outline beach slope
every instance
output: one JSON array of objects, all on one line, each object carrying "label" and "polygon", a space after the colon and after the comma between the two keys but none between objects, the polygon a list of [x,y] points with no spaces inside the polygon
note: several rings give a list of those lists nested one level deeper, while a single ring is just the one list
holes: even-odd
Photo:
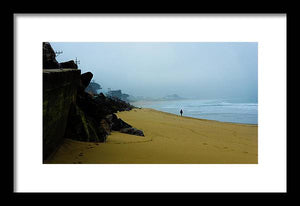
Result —
[{"label": "beach slope", "polygon": [[145,137],[131,135],[118,132],[113,132],[107,137],[107,142],[103,143],[80,142],[74,140],[66,139],[58,150],[46,163],[82,163],[80,164],[89,163],[95,164],[99,163],[120,164],[205,164],[258,164],[258,125],[229,123],[185,117],[158,111],[157,110],[142,108],[144,109],[134,109],[130,111],[118,112],[117,116],[136,128],[143,130]]}]

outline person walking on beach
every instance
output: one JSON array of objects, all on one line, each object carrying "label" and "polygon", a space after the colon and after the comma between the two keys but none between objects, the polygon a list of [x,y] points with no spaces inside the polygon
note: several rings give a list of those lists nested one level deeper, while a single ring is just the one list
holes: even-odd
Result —
[{"label": "person walking on beach", "polygon": [[183,112],[181,108],[180,113],[182,117]]}]

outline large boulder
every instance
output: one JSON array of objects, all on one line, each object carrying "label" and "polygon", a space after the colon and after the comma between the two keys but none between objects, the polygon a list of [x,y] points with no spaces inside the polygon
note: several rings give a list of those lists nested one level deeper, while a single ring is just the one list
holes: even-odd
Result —
[{"label": "large boulder", "polygon": [[131,128],[132,126],[122,120],[123,119],[118,118],[118,119],[114,121],[112,126],[112,130],[119,131],[124,128]]},{"label": "large boulder", "polygon": [[78,69],[78,67],[76,63],[75,64],[74,60],[69,60],[71,61],[63,62],[59,63],[60,68],[62,69],[63,68]]},{"label": "large boulder", "polygon": [[68,138],[81,141],[94,142],[105,142],[107,135],[111,132],[101,125],[101,121],[98,125],[97,121],[90,116],[88,116],[76,105],[72,105],[69,112],[67,127],[65,131],[65,137]]},{"label": "large boulder", "polygon": [[112,126],[114,121],[115,121],[119,118],[115,115],[117,114],[110,114],[105,117],[105,118],[107,121],[107,123],[108,121],[111,126]]},{"label": "large boulder", "polygon": [[[129,104],[120,100],[115,100],[107,97],[102,93],[101,93],[95,97],[91,95],[84,91],[89,84],[94,75],[90,72],[86,72],[80,76],[80,85],[77,90],[77,95],[75,103],[70,110],[68,123],[66,132],[65,137],[77,140],[91,142],[104,142],[112,130],[117,131],[128,128],[132,128],[132,126],[125,122],[121,119],[117,117],[116,112],[121,111],[128,111],[134,107]],[[123,130],[123,132],[136,135],[143,136],[143,132],[134,128],[129,130]]]},{"label": "large boulder", "polygon": [[133,135],[141,136],[145,136],[144,135],[143,131],[139,130],[135,128],[131,127],[132,128],[124,128],[120,130],[121,133],[125,133]]},{"label": "large boulder", "polygon": [[85,112],[87,115],[91,116],[95,119],[100,122],[101,119],[105,118],[105,116],[111,113],[111,109],[110,111],[107,107],[96,102],[92,96],[85,92],[80,93],[79,91],[77,97],[76,102],[77,104],[83,112]]},{"label": "large boulder", "polygon": [[91,72],[88,72],[81,74],[81,82],[82,86],[84,89],[88,86],[90,82],[93,77],[93,74]]},{"label": "large boulder", "polygon": [[49,42],[43,42],[43,69],[55,69],[59,68],[59,64],[56,59],[56,55],[54,51]]},{"label": "large boulder", "polygon": [[104,93],[101,93],[94,98],[94,99],[97,103],[103,107],[105,107],[107,111],[110,111],[107,114],[115,113],[119,111],[128,111],[134,108],[135,107],[126,102],[118,99],[116,98],[105,97],[103,94]]},{"label": "large boulder", "polygon": [[132,126],[125,122],[121,119],[119,118],[114,114],[109,114],[111,115],[107,115],[106,118],[107,121],[110,125],[112,130],[117,131],[119,131],[124,128],[131,128]]}]

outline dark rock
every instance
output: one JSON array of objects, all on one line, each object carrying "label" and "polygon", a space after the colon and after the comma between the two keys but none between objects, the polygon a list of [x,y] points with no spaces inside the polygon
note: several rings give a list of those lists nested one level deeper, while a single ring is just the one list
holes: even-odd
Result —
[{"label": "dark rock", "polygon": [[108,135],[109,134],[111,133],[111,126],[106,119],[102,119],[100,122],[100,127],[104,129]]},{"label": "dark rock", "polygon": [[101,119],[105,118],[105,116],[112,113],[112,111],[107,107],[96,102],[92,96],[85,92],[79,93],[81,92],[78,92],[77,99],[76,101],[78,106],[88,115],[91,116],[100,122]]},{"label": "dark rock", "polygon": [[54,51],[49,42],[43,42],[43,69],[55,69],[59,68],[59,64],[56,59],[56,55]]},{"label": "dark rock", "polygon": [[111,124],[114,124],[112,123],[118,119],[116,115],[114,114],[110,114],[105,117],[107,121]]},{"label": "dark rock", "polygon": [[49,42],[43,42],[43,69],[56,69],[61,68],[61,69],[65,68],[76,69],[78,68],[77,64],[72,60],[66,62],[58,63],[56,59],[56,55],[55,52],[51,46]]},{"label": "dark rock", "polygon": [[76,63],[72,60],[69,61],[60,63],[59,62],[60,68],[67,68],[74,69],[78,69],[78,67]]},{"label": "dark rock", "polygon": [[71,104],[75,104],[75,102],[77,95],[77,90],[80,80],[80,70],[72,70],[65,72],[54,70],[43,70],[43,158],[46,159],[55,151],[58,146],[63,140],[65,132],[66,127],[68,122],[68,116]]},{"label": "dark rock", "polygon": [[[128,111],[135,107],[127,103],[117,99],[108,98],[102,93],[92,96],[83,90],[89,85],[93,75],[90,71],[81,75],[81,70],[45,70],[50,69],[60,68],[55,58],[55,53],[50,44],[46,42],[43,45],[43,128],[43,160],[47,159],[52,152],[57,148],[64,138],[70,138],[76,140],[88,142],[105,142],[107,137],[113,130],[127,132],[125,133],[143,136],[142,131],[136,129],[117,117],[116,112],[121,111]],[[76,63],[72,61],[60,63],[62,68],[69,68]],[[127,127],[131,129],[126,130]]]},{"label": "dark rock", "polygon": [[81,74],[81,82],[82,86],[84,89],[88,86],[90,82],[93,77],[93,74],[91,72],[88,72]]},{"label": "dark rock", "polygon": [[105,118],[110,125],[112,130],[117,131],[119,131],[124,128],[128,128],[132,127],[132,126],[128,124],[121,119],[119,118],[114,114],[109,114],[111,115],[107,115],[106,118]]},{"label": "dark rock", "polygon": [[99,102],[104,102],[106,98],[104,94],[103,93],[99,93],[101,94],[97,94],[99,95],[96,97]]},{"label": "dark rock", "polygon": [[133,127],[122,120],[123,119],[118,118],[117,120],[113,122],[112,129],[113,130],[118,131],[124,128],[129,128]]},{"label": "dark rock", "polygon": [[[132,126],[128,124],[121,119],[117,117],[116,112],[121,111],[129,111],[134,107],[123,101],[119,100],[115,100],[107,97],[102,93],[96,96],[93,96],[84,91],[84,90],[89,84],[93,76],[92,72],[88,72],[80,75],[80,86],[78,87],[76,101],[69,113],[69,118],[65,137],[82,141],[95,142],[102,142],[106,140],[107,135],[109,135],[112,130],[117,131],[126,128],[132,128]],[[134,133],[141,134],[137,131],[131,131]]]},{"label": "dark rock", "polygon": [[95,101],[100,105],[110,111],[108,114],[115,113],[119,111],[128,111],[135,107],[126,102],[118,99],[116,98],[105,97],[101,92],[100,94],[96,96]]},{"label": "dark rock", "polygon": [[139,136],[144,136],[144,135],[143,131],[139,130],[135,128],[131,127],[132,128],[124,128],[120,130],[121,133],[125,133]]},{"label": "dark rock", "polygon": [[68,122],[65,134],[65,137],[81,141],[94,142],[104,142],[109,132],[107,132],[105,128],[101,127],[101,125],[97,124],[97,121],[91,117],[86,115],[77,105],[72,105],[69,112]]}]

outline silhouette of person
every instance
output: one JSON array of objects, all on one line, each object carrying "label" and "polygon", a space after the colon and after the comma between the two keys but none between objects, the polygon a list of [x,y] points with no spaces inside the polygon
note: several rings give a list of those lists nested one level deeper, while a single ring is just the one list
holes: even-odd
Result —
[{"label": "silhouette of person", "polygon": [[182,115],[183,112],[181,108],[180,113],[182,117]]}]

